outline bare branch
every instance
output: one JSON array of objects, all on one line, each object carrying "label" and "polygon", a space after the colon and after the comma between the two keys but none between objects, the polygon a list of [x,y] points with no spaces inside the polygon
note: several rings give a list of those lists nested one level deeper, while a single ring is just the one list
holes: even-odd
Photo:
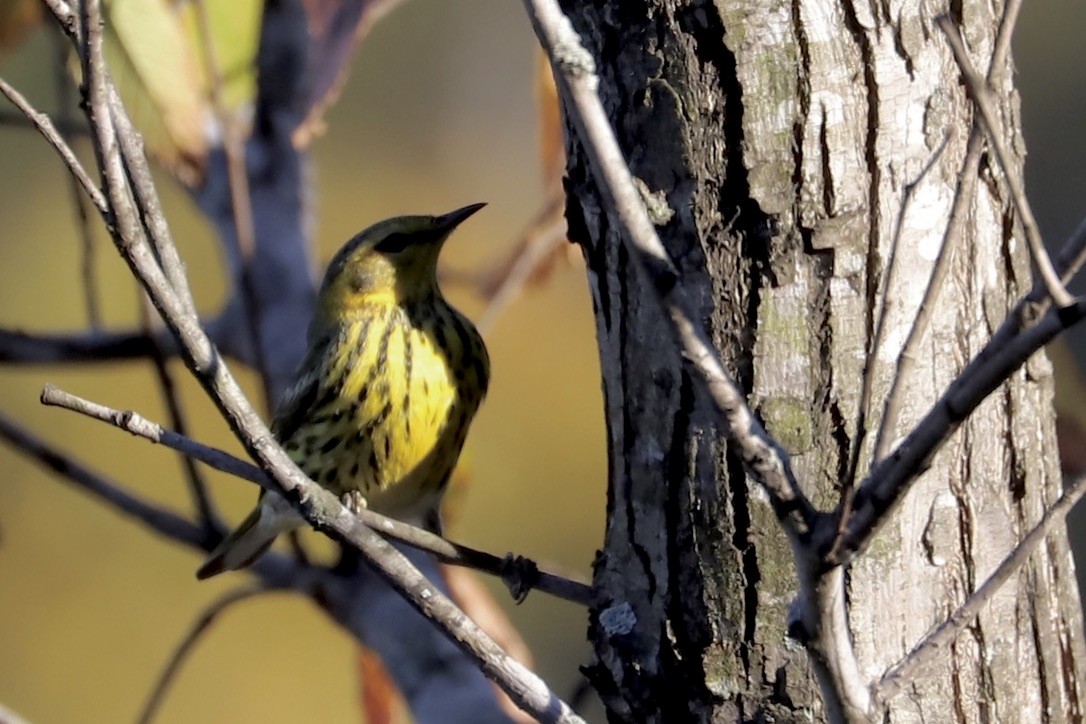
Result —
[{"label": "bare branch", "polygon": [[[90,328],[97,330],[101,325],[98,285],[95,280],[94,265],[96,250],[87,203],[78,180],[68,173],[67,180],[75,218],[75,223],[81,240],[81,277],[85,307]],[[50,34],[54,47],[54,61],[53,65],[55,89],[58,110],[55,125],[62,134],[66,143],[70,143],[71,132],[64,130],[75,125],[71,115],[73,82],[66,66],[68,49],[66,39],[58,31]]]},{"label": "bare branch", "polygon": [[[167,408],[171,425],[181,436],[187,436],[187,424],[181,400],[177,394],[174,378],[167,364],[167,355],[156,345],[154,352],[150,357],[162,396]],[[200,470],[188,456],[182,454],[178,456],[184,472],[196,513],[201,524],[211,530],[217,531],[219,527],[217,518],[207,491],[207,485]],[[146,297],[141,295],[140,304],[141,324],[147,335],[153,339],[152,326],[152,317],[153,309]]]},{"label": "bare branch", "polygon": [[[509,555],[501,557],[454,543],[425,530],[383,516],[373,511],[363,509],[356,514],[362,522],[383,535],[434,555],[444,563],[476,569],[502,578],[510,588],[515,598],[520,598],[533,588],[567,600],[587,605],[592,591],[586,584],[539,570],[533,562],[523,557]],[[267,474],[259,468],[224,451],[196,442],[181,434],[164,428],[134,412],[117,410],[73,395],[48,384],[42,391],[41,400],[44,405],[61,407],[113,425],[141,438],[170,447],[188,457],[205,463],[213,468],[260,485],[265,490],[276,492],[277,488]]]},{"label": "bare branch", "polygon": [[47,468],[66,478],[103,501],[111,508],[141,522],[165,536],[208,551],[216,541],[208,538],[205,530],[169,510],[149,503],[130,494],[119,486],[65,455],[2,414],[0,414],[0,437]]},{"label": "bare branch", "polygon": [[[48,333],[32,334],[14,330],[0,329],[0,364],[45,364],[99,362],[115,361],[150,357],[155,351],[156,341],[141,330],[76,332],[72,333]],[[162,333],[160,341],[166,354],[176,355],[176,344],[171,335]]]},{"label": "bare branch", "polygon": [[[894,435],[908,390],[908,385],[917,361],[920,347],[935,311],[962,236],[968,208],[973,202],[979,162],[983,147],[982,138],[975,128],[969,138],[966,153],[959,172],[957,188],[942,239],[939,253],[923,297],[901,352],[878,430],[872,462],[876,463],[885,457],[894,441]],[[887,296],[884,311],[880,321],[877,337],[881,336],[884,324],[894,303],[892,296]],[[878,346],[871,349],[872,358],[877,358]]]},{"label": "bare branch", "polygon": [[1073,481],[1057,501],[1046,509],[1040,520],[1019,542],[1014,549],[974,593],[927,637],[917,644],[904,659],[888,669],[874,689],[876,697],[884,705],[926,669],[935,658],[947,650],[954,640],[979,614],[981,610],[1006,581],[1018,572],[1037,548],[1058,525],[1062,524],[1066,516],[1086,491],[1086,477],[1080,477]]},{"label": "bare branch", "polygon": [[228,592],[216,599],[200,613],[196,620],[174,651],[158,678],[146,702],[138,720],[139,724],[149,724],[154,718],[177,674],[185,661],[203,635],[221,614],[234,605],[260,595],[276,590],[262,583],[240,587]]},{"label": "bare branch", "polygon": [[567,240],[559,199],[546,204],[516,246],[515,256],[511,260],[502,262],[499,267],[501,275],[497,284],[489,283],[483,291],[488,303],[477,324],[478,329],[485,335],[495,324],[501,314],[523,289],[539,267],[552,257],[560,245]]},{"label": "bare branch", "polygon": [[210,79],[211,102],[221,134],[223,151],[225,155],[231,207],[239,254],[239,278],[242,304],[248,332],[252,341],[255,365],[263,385],[265,407],[272,409],[275,403],[260,323],[261,314],[252,274],[252,261],[255,254],[256,240],[251,197],[245,159],[245,144],[235,120],[230,117],[222,97],[223,78],[216,54],[206,7],[204,0],[196,0],[194,4],[205,68]]},{"label": "bare branch", "polygon": [[[880,307],[873,312],[875,319],[875,333],[868,339],[865,362],[855,439],[851,449],[848,471],[843,482],[840,520],[844,520],[851,505],[859,464],[867,434],[867,421],[871,416],[871,400],[874,393],[874,370],[878,351],[884,343],[891,306],[891,298],[888,293],[897,270],[897,252],[905,226],[906,217],[921,183],[936,165],[949,143],[949,133],[943,139],[915,179],[906,185],[892,240],[885,272],[882,276],[877,297],[882,302]],[[941,254],[945,252],[947,240],[944,236]]]},{"label": "bare branch", "polygon": [[[36,130],[37,126],[23,113],[18,111],[0,110],[0,126]],[[74,120],[66,120],[62,118],[51,119],[55,128],[65,137],[85,136],[90,132],[86,125]]]},{"label": "bare branch", "polygon": [[793,541],[808,534],[818,514],[797,484],[787,453],[764,429],[747,406],[743,392],[724,369],[708,337],[692,317],[677,272],[657,234],[623,156],[596,90],[598,83],[594,62],[556,0],[524,0],[533,27],[548,56],[567,111],[585,148],[593,172],[610,209],[614,211],[625,232],[624,238],[639,258],[666,313],[684,355],[701,376],[725,428],[726,435],[750,471],[767,492],[776,515]]},{"label": "bare branch", "polygon": [[874,533],[914,480],[925,470],[929,461],[959,426],[987,396],[1001,385],[1034,354],[1057,335],[1086,317],[1086,301],[1080,300],[1070,307],[1049,310],[1034,326],[1005,341],[996,342],[995,337],[979,352],[931,409],[889,457],[878,463],[856,494],[852,514],[840,546],[825,557],[828,565],[843,565],[869,542]]},{"label": "bare branch", "polygon": [[19,111],[23,113],[45,139],[56,151],[71,173],[98,209],[108,221],[108,209],[105,197],[84,169],[68,144],[47,115],[38,111],[16,90],[5,81],[0,78],[0,91]]},{"label": "bare branch", "polygon": [[26,720],[12,710],[0,703],[0,724],[28,724],[27,720]]},{"label": "bare branch", "polygon": [[946,36],[962,74],[962,78],[980,115],[981,120],[1002,171],[1023,227],[1032,256],[1049,294],[1058,307],[1066,307],[1074,303],[1074,297],[1067,292],[1054,268],[1046,250],[1024,188],[1024,181],[1015,166],[1000,129],[1001,125],[995,114],[985,78],[980,77],[973,67],[960,35],[952,19],[946,15],[937,17],[936,22]]}]

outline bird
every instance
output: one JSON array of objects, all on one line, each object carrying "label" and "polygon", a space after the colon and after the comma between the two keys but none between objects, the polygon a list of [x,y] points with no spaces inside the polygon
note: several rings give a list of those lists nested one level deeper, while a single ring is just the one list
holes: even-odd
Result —
[{"label": "bird", "polygon": [[[437,216],[400,216],[376,223],[351,238],[332,258],[324,275],[307,333],[307,350],[274,415],[271,431],[293,461],[315,482],[339,496],[350,509],[365,508],[440,533],[439,503],[462,449],[470,425],[486,394],[491,367],[484,340],[471,322],[447,302],[437,283],[437,260],[443,244],[454,229],[486,204],[477,203]],[[262,491],[255,509],[209,555],[195,575],[202,580],[228,570],[243,569],[263,554],[280,534],[304,525],[302,517],[279,495]]]}]

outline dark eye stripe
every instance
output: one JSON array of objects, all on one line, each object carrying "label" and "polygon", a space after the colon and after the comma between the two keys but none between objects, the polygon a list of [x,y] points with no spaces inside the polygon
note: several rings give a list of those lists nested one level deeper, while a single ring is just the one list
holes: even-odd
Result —
[{"label": "dark eye stripe", "polygon": [[375,250],[382,253],[400,253],[412,243],[412,236],[405,233],[391,233],[375,245]]}]

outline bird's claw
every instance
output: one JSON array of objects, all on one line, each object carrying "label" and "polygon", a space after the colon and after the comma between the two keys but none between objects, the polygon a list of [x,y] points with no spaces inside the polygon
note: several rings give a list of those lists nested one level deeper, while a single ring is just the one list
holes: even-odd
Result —
[{"label": "bird's claw", "polygon": [[510,553],[505,556],[501,572],[501,578],[509,590],[516,603],[520,604],[525,600],[528,594],[537,584],[540,576],[539,569],[533,561],[522,556],[515,556]]},{"label": "bird's claw", "polygon": [[341,497],[341,502],[350,512],[356,516],[362,511],[368,508],[367,502],[364,496],[357,490],[352,490],[344,493]]}]

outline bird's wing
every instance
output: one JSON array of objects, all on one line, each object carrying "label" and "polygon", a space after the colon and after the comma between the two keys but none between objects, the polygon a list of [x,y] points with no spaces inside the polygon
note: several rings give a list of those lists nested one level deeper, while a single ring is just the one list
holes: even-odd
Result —
[{"label": "bird's wing", "polygon": [[270,429],[281,444],[286,443],[306,420],[319,395],[323,361],[320,352],[320,345],[309,350],[299,369],[299,375],[294,385],[285,393],[278,406]]}]

